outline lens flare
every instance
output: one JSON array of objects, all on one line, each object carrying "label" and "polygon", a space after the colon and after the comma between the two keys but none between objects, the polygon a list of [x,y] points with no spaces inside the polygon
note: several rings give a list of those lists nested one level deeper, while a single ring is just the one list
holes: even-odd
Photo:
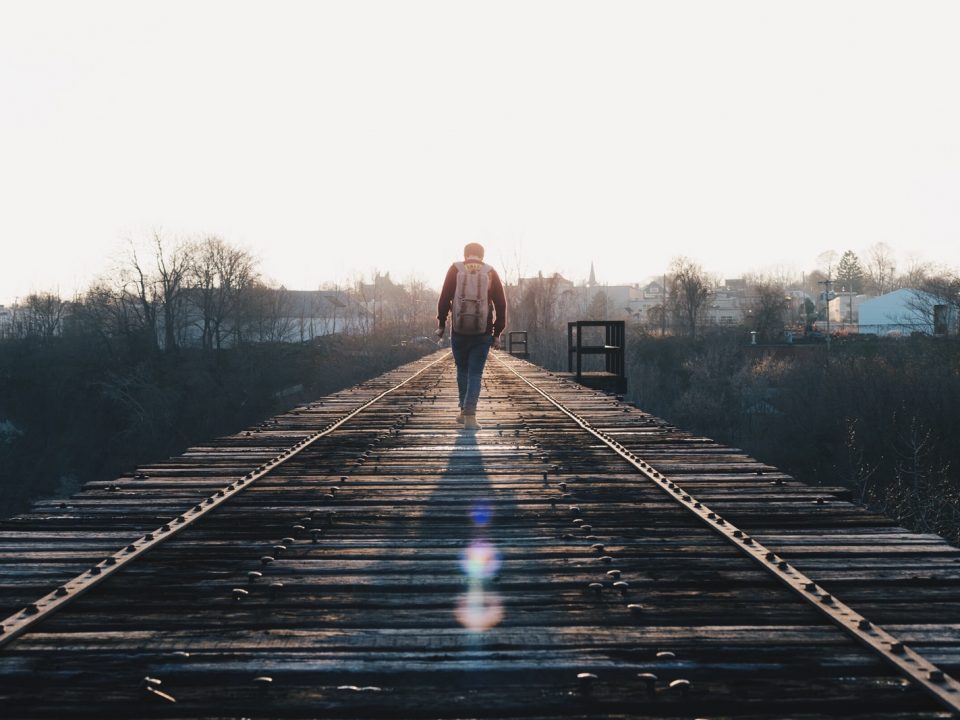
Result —
[{"label": "lens flare", "polygon": [[481,580],[488,579],[496,575],[501,563],[499,554],[494,546],[486,541],[479,540],[472,542],[465,550],[461,558],[461,566],[463,570],[471,580]]},{"label": "lens flare", "polygon": [[470,517],[473,524],[478,527],[484,527],[490,524],[493,514],[491,506],[486,503],[478,503],[470,510]]},{"label": "lens flare", "polygon": [[485,592],[479,584],[460,596],[455,612],[456,618],[463,627],[473,632],[482,632],[498,625],[503,618],[504,612],[499,596],[495,593]]}]

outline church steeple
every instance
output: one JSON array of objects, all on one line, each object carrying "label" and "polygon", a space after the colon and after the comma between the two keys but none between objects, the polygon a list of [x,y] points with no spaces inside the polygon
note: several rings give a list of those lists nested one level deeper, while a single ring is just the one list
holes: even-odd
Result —
[{"label": "church steeple", "polygon": [[595,263],[591,262],[590,275],[587,283],[588,287],[593,287],[597,285],[597,282],[595,274],[594,264]]}]

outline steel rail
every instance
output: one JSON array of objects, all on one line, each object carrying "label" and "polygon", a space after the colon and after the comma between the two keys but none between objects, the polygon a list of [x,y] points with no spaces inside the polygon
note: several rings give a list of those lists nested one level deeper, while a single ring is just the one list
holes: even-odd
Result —
[{"label": "steel rail", "polygon": [[362,412],[451,356],[449,351],[421,368],[405,379],[315,432],[282,451],[272,459],[227,485],[162,526],[130,542],[126,547],[107,557],[82,574],[76,576],[21,610],[0,621],[0,648],[4,647],[35,625],[87,592],[154,548],[178,534],[250,486],[305,450],[317,441],[331,434]]},{"label": "steel rail", "polygon": [[816,582],[716,512],[620,443],[609,434],[592,426],[584,417],[566,407],[547,392],[518,372],[498,354],[493,354],[497,361],[584,430],[616,453],[677,503],[759,565],[842,630],[878,655],[904,675],[924,688],[953,713],[960,713],[960,683],[941,669],[880,626],[876,625],[828,592]]}]

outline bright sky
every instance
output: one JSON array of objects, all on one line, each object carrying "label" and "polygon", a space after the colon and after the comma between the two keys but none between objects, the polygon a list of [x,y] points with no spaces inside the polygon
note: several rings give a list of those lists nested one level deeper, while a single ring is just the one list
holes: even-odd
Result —
[{"label": "bright sky", "polygon": [[675,255],[689,255],[720,276],[776,268],[809,269],[823,250],[862,250],[879,241],[936,262],[960,265],[960,2],[823,1],[483,2],[318,2],[5,0],[0,6],[0,303],[35,290],[58,289],[68,297],[105,269],[126,238],[142,239],[158,228],[170,237],[214,233],[256,252],[268,277],[295,289],[381,270],[400,280],[415,276],[435,286],[466,241],[483,241],[493,264],[526,274],[556,271],[585,280],[592,260],[602,282],[638,281],[661,272]]}]

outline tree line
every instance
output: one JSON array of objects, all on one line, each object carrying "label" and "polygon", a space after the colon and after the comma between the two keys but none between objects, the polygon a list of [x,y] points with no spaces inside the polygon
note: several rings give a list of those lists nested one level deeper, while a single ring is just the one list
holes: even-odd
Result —
[{"label": "tree line", "polygon": [[[157,234],[145,248],[130,246],[118,264],[69,302],[53,292],[38,292],[26,299],[14,325],[6,327],[0,342],[0,516],[25,508],[37,497],[70,495],[89,480],[113,478],[141,464],[182,452],[186,447],[249,426],[296,403],[331,392],[379,374],[435,347],[407,342],[432,322],[436,299],[421,283],[398,284],[383,275],[309,294],[290,291],[266,283],[251,252],[214,237],[168,243]],[[327,324],[305,330],[305,319]],[[319,308],[306,305],[304,297],[323,302]]]},{"label": "tree line", "polygon": [[826,346],[798,346],[771,351],[746,345],[733,331],[696,340],[686,337],[658,337],[634,330],[628,345],[629,398],[637,405],[684,428],[735,446],[812,484],[847,487],[854,501],[887,514],[914,531],[938,533],[960,545],[960,415],[960,339],[916,337],[900,339],[840,337],[827,352]]},{"label": "tree line", "polygon": [[170,242],[157,233],[146,246],[130,243],[117,263],[83,292],[69,301],[54,292],[37,292],[26,297],[13,320],[0,327],[0,338],[36,338],[44,340],[67,333],[98,336],[106,351],[145,357],[161,352],[174,354],[184,345],[210,351],[255,342],[303,341],[338,332],[392,334],[397,340],[420,331],[433,315],[434,293],[417,279],[398,285],[387,275],[376,273],[371,281],[358,277],[351,283],[332,283],[312,291],[292,291],[265,281],[251,252],[215,236]]},{"label": "tree line", "polygon": [[926,300],[918,300],[917,313],[930,314],[932,304],[943,304],[960,315],[960,271],[913,259],[899,273],[891,248],[881,242],[871,247],[865,261],[850,249],[841,255],[832,251],[820,254],[817,267],[801,274],[786,272],[746,275],[736,281],[745,304],[739,321],[725,328],[707,320],[716,298],[728,290],[723,279],[705,270],[702,265],[687,257],[675,257],[668,270],[655,281],[663,287],[663,298],[641,318],[633,317],[627,308],[614,306],[602,287],[591,293],[576,292],[558,273],[528,278],[508,286],[510,305],[510,328],[529,332],[532,360],[552,370],[566,370],[566,323],[580,319],[604,320],[621,319],[647,333],[697,339],[705,334],[738,332],[745,337],[753,331],[760,342],[783,340],[785,330],[812,331],[816,322],[825,319],[824,295],[835,290],[881,294],[902,288],[918,289]]},{"label": "tree line", "polygon": [[[677,425],[737,447],[812,484],[847,487],[854,501],[885,513],[912,530],[938,533],[960,545],[960,382],[960,340],[956,337],[881,338],[855,335],[836,337],[832,343],[784,345],[783,330],[810,328],[824,310],[808,298],[800,303],[786,294],[793,287],[817,298],[826,279],[852,291],[887,292],[904,286],[921,290],[937,301],[960,312],[960,275],[956,270],[912,262],[899,274],[887,247],[877,245],[866,265],[852,252],[822,255],[821,266],[801,276],[756,276],[743,278],[750,305],[740,324],[718,327],[705,322],[706,309],[720,283],[693,260],[678,257],[665,275],[665,296],[657,312],[642,323],[616,312],[600,290],[591,298],[571,291],[558,275],[539,277],[513,287],[511,327],[529,330],[531,360],[551,370],[567,370],[566,322],[578,319],[626,319],[628,328],[627,359],[628,401]],[[750,331],[757,333],[760,345],[750,345]]]}]

